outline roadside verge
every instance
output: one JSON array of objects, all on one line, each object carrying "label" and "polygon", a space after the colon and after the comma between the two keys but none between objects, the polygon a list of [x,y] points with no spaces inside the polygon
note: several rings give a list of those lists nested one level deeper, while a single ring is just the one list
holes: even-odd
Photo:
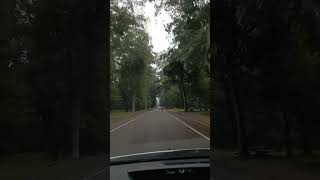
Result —
[{"label": "roadside verge", "polygon": [[149,111],[146,110],[142,110],[140,111],[132,112],[128,112],[122,111],[121,113],[123,114],[119,115],[118,115],[113,112],[111,112],[110,117],[110,131],[120,126],[145,113]]},{"label": "roadside verge", "polygon": [[167,110],[168,113],[179,120],[187,126],[189,126],[193,129],[195,129],[192,131],[197,131],[198,135],[199,133],[205,136],[207,140],[210,140],[210,119],[209,115],[207,115],[201,112],[185,112],[170,110],[171,109]]}]

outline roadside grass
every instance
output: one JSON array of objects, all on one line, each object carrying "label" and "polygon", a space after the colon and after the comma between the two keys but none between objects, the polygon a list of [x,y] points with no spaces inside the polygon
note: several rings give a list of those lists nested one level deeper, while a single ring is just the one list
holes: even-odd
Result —
[{"label": "roadside grass", "polygon": [[137,113],[143,112],[146,110],[144,110],[133,112],[130,111],[128,112],[124,110],[112,110],[110,113],[110,124],[114,123],[114,122],[128,118],[128,117],[132,116]]},{"label": "roadside grass", "polygon": [[126,112],[125,110],[112,110],[110,113],[110,118],[111,120],[118,119],[122,118],[127,117],[130,112]]},{"label": "roadside grass", "polygon": [[172,111],[177,112],[184,112],[184,109],[180,108],[173,108]]},{"label": "roadside grass", "polygon": [[133,112],[128,111],[130,112],[128,112],[124,110],[112,110],[110,113],[110,124],[111,124],[119,120],[124,119],[130,116]]},{"label": "roadside grass", "polygon": [[[199,111],[201,112],[197,111],[194,111],[190,113],[199,113],[200,115],[209,116],[210,116],[210,112],[208,111]],[[174,108],[172,109],[171,110],[171,111],[178,112],[184,112],[184,109],[178,108]],[[188,113],[190,112],[185,112]]]},{"label": "roadside grass", "polygon": [[[209,115],[210,112],[208,111],[199,111],[199,109],[194,109],[194,111],[189,111],[192,112],[200,112],[200,113],[205,115]],[[184,112],[184,109],[182,108],[173,108],[169,110],[171,110],[177,112]]]}]

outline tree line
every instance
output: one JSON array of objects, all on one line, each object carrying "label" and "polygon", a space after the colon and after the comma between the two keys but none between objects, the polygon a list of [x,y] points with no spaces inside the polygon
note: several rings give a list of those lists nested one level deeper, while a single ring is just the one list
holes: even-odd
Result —
[{"label": "tree line", "polygon": [[292,156],[294,151],[298,149],[304,154],[312,154],[312,150],[319,149],[318,139],[319,135],[317,129],[319,125],[318,116],[320,79],[319,74],[320,61],[319,50],[319,36],[320,28],[319,5],[317,1],[287,0],[282,1],[266,0],[251,0],[247,1],[229,0],[216,0],[212,2],[213,9],[211,22],[213,28],[211,72],[213,91],[212,99],[214,116],[211,121],[213,125],[213,138],[216,147],[229,147],[238,149],[242,157],[247,157],[251,148],[257,146],[268,147],[275,151],[285,151],[287,156]]},{"label": "tree line", "polygon": [[111,2],[111,24],[110,28],[111,32],[110,40],[111,48],[110,46],[111,58],[111,84],[110,82],[111,92],[110,96],[111,100],[111,108],[114,110],[120,110],[133,111],[152,108],[156,106],[156,97],[158,93],[158,81],[156,69],[152,65],[154,62],[154,58],[156,55],[152,50],[152,45],[149,36],[145,27],[147,21],[143,14],[139,14],[136,9],[143,6],[145,2],[143,1],[119,1],[115,0]]},{"label": "tree line", "polygon": [[209,17],[210,13],[209,10],[210,6],[209,1],[202,0],[196,1],[193,0],[179,1],[166,0],[166,1],[155,2],[158,10],[165,9],[170,15],[172,19],[171,23],[167,24],[166,29],[167,32],[173,35],[173,42],[171,47],[159,55],[160,66],[163,67],[161,82],[162,93],[161,94],[161,105],[168,108],[182,108],[186,111],[203,110],[208,110],[210,106],[209,97],[209,74],[210,70],[209,63]]},{"label": "tree line", "polygon": [[107,143],[109,101],[108,96],[109,92],[108,79],[109,72],[107,36],[110,34],[107,30],[109,20],[104,18],[107,16],[109,7],[104,1],[40,0],[18,0],[14,1],[6,0],[1,2],[1,28],[0,32],[1,64],[1,78],[0,127],[1,137],[0,150],[2,154],[25,152],[48,152],[50,158],[56,160],[63,156],[71,156],[76,159],[80,159],[80,154],[94,154],[98,152],[108,152]]}]

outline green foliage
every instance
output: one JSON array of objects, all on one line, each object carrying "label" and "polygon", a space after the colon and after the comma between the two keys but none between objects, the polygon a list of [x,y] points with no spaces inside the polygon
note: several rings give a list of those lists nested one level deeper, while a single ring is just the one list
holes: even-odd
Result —
[{"label": "green foliage", "polygon": [[173,21],[167,25],[166,30],[174,35],[174,47],[170,49],[165,53],[161,55],[162,60],[167,62],[164,68],[164,74],[167,78],[166,89],[171,85],[175,85],[179,88],[181,99],[181,105],[187,112],[189,107],[192,108],[201,108],[201,103],[203,107],[208,105],[208,100],[209,82],[208,78],[209,74],[209,66],[208,51],[209,41],[208,37],[209,31],[209,2],[205,1],[195,1],[191,0],[185,1],[161,1],[158,5],[159,9],[163,8],[170,12]]},{"label": "green foliage", "polygon": [[167,108],[183,108],[181,100],[181,97],[179,92],[179,88],[175,86],[170,86],[170,88],[167,88],[165,93],[163,93],[160,97],[160,103],[166,107]]},{"label": "green foliage", "polygon": [[[244,128],[235,130],[239,132],[248,128],[246,134],[250,135],[249,139],[260,138],[260,143],[270,143],[266,137],[271,134],[285,134],[291,138],[290,131],[300,125],[300,131],[295,131],[295,137],[300,136],[304,144],[308,144],[308,125],[313,121],[309,118],[304,118],[306,113],[314,116],[319,102],[319,97],[317,93],[319,85],[319,44],[313,43],[319,40],[319,18],[315,13],[317,8],[315,3],[296,0],[278,1],[274,0],[266,1],[251,0],[247,1],[228,0],[230,1],[217,0],[213,2],[215,8],[212,21],[215,25],[214,48],[214,59],[215,71],[211,72],[216,81],[225,84],[223,89],[228,103],[234,105],[228,113],[233,112],[233,117],[238,116],[238,125],[246,121]],[[289,113],[291,118],[278,117],[274,118],[280,112]],[[290,143],[287,137],[285,144],[289,150]],[[259,112],[263,112],[262,119],[257,117]],[[231,101],[234,95],[236,101]],[[283,124],[291,124],[285,127]],[[308,146],[303,144],[304,148]],[[238,110],[237,114],[234,109]]]},{"label": "green foliage", "polygon": [[[149,105],[154,105],[156,93],[154,91],[154,85],[155,72],[150,65],[153,60],[152,48],[149,41],[149,36],[144,27],[145,19],[142,15],[138,15],[134,13],[134,9],[130,1],[120,6],[119,3],[114,2],[111,7],[111,54],[112,52],[111,61],[111,86],[114,92],[119,92],[122,98],[122,107],[111,107],[113,108],[130,110],[134,105],[139,109],[143,108],[145,103],[150,107]],[[117,95],[116,93],[111,93],[111,101],[116,101]],[[133,97],[136,100],[132,106]]]},{"label": "green foliage", "polygon": [[[74,131],[81,129],[79,136],[81,144],[81,152],[88,153],[88,151],[82,151],[82,147],[87,145],[85,141],[90,141],[90,152],[102,151],[105,143],[104,135],[106,131],[107,107],[106,69],[107,63],[106,47],[104,47],[105,23],[100,21],[104,6],[98,6],[99,2],[69,1],[34,1],[16,0],[6,5],[5,13],[7,17],[6,22],[8,26],[6,37],[1,36],[1,43],[6,42],[6,55],[1,57],[1,66],[8,77],[5,81],[1,81],[0,86],[6,86],[4,96],[10,95],[10,103],[1,101],[1,107],[5,107],[1,113],[1,124],[5,124],[9,129],[11,133],[7,133],[8,144],[4,144],[4,149],[10,148],[10,152],[21,151],[47,151],[54,160],[61,153],[70,154],[72,143],[79,147],[72,139],[72,126]],[[75,114],[80,115],[81,118],[75,118]],[[12,132],[18,132],[16,137]]]}]

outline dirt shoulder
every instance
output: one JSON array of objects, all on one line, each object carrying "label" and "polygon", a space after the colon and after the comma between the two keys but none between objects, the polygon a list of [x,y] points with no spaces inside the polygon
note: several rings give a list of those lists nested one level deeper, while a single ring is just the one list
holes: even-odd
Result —
[{"label": "dirt shoulder", "polygon": [[168,109],[167,112],[168,112],[181,120],[198,131],[204,134],[205,136],[210,137],[210,118],[209,113],[205,112],[189,112],[177,111],[173,109]]}]

